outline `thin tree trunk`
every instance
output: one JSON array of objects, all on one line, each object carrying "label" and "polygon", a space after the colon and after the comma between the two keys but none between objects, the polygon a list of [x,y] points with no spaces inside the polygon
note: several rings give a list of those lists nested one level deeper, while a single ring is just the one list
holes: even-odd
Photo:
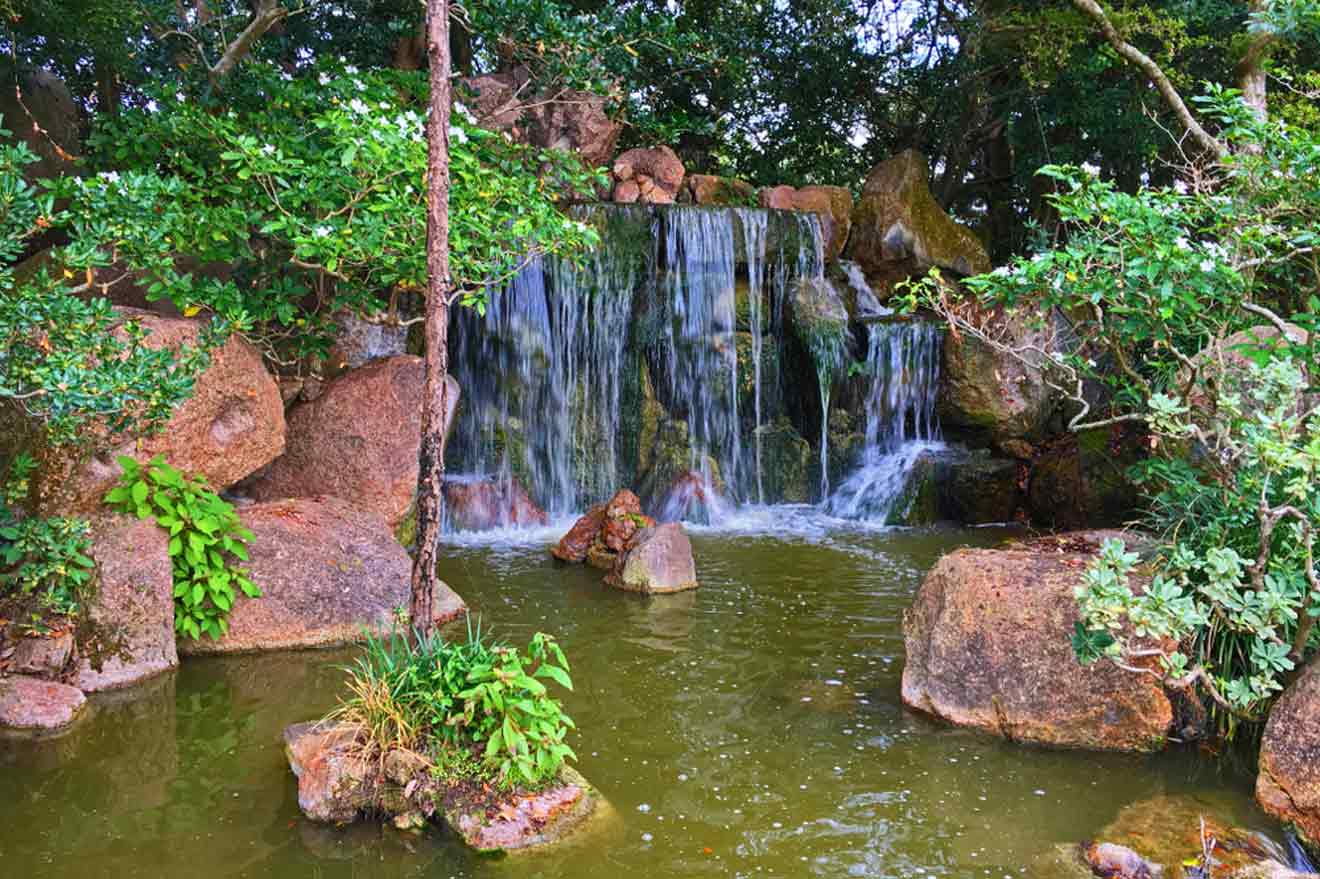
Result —
[{"label": "thin tree trunk", "polygon": [[451,71],[448,0],[427,0],[427,49],[431,90],[428,129],[427,241],[427,279],[425,334],[425,383],[416,508],[416,551],[411,580],[410,618],[415,636],[427,635],[433,627],[433,597],[438,582],[438,549],[444,472],[445,426],[448,409],[447,370],[448,297],[452,287],[449,264],[449,171],[450,75]]}]

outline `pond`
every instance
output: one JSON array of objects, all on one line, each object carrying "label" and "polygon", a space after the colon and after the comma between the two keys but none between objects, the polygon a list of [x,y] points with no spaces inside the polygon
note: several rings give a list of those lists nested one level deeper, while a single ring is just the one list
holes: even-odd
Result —
[{"label": "pond", "polygon": [[521,642],[539,628],[557,634],[569,653],[577,689],[564,700],[581,730],[574,740],[582,770],[619,813],[613,827],[556,851],[495,861],[474,856],[442,831],[416,836],[373,825],[331,830],[302,820],[279,737],[284,725],[317,717],[332,705],[351,651],[309,652],[194,660],[148,686],[96,699],[96,713],[62,738],[40,742],[0,739],[0,859],[6,875],[247,877],[616,877],[769,876],[964,877],[1033,875],[1031,863],[1052,845],[1087,840],[1129,803],[1160,794],[1195,793],[1235,822],[1270,829],[1251,801],[1251,777],[1187,751],[1140,757],[1035,750],[944,727],[903,708],[898,695],[903,656],[901,618],[921,577],[939,555],[959,545],[989,545],[1005,537],[1003,530],[882,530],[846,526],[791,507],[746,514],[722,530],[693,530],[701,590],[648,598],[602,588],[597,571],[554,566],[545,549],[562,529],[451,541],[443,575],[497,634]]}]

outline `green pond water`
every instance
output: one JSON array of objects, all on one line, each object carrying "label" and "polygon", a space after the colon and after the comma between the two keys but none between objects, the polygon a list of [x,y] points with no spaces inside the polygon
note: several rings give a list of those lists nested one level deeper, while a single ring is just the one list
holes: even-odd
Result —
[{"label": "green pond water", "polygon": [[900,618],[923,574],[940,554],[958,545],[995,543],[1001,530],[873,531],[826,527],[799,511],[767,513],[766,531],[697,531],[693,538],[702,588],[694,593],[647,598],[605,589],[594,570],[554,567],[544,550],[551,536],[450,544],[445,579],[504,637],[522,642],[537,628],[556,633],[569,652],[577,688],[565,701],[581,730],[574,741],[582,771],[612,803],[618,819],[578,842],[547,853],[496,860],[476,858],[442,830],[414,836],[371,824],[333,830],[302,820],[279,738],[284,725],[317,717],[332,705],[350,650],[191,660],[153,684],[95,700],[95,714],[62,738],[44,741],[0,740],[0,875],[19,877],[526,877],[1031,876],[1031,863],[1051,846],[1088,839],[1130,803],[1158,794],[1196,794],[1232,820],[1276,832],[1250,801],[1250,777],[1187,752],[1137,757],[1032,750],[944,727],[903,708],[898,695],[903,653]]}]

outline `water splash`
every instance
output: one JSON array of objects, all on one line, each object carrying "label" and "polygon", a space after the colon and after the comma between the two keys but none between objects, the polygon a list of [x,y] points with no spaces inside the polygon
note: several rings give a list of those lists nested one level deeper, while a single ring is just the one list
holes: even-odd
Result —
[{"label": "water splash", "polygon": [[935,410],[938,387],[942,337],[937,326],[926,321],[876,323],[869,326],[866,369],[872,380],[866,402],[866,432],[862,463],[826,502],[827,512],[840,517],[887,522],[892,518],[896,501],[902,496],[917,462],[925,455],[944,449]]}]

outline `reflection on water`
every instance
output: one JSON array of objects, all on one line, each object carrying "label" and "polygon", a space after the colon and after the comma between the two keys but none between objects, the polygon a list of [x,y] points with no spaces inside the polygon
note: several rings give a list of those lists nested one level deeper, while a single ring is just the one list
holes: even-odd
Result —
[{"label": "reflection on water", "polygon": [[145,688],[96,699],[95,715],[62,739],[37,743],[0,739],[0,860],[8,875],[251,877],[555,877],[824,876],[1017,876],[1053,845],[1088,838],[1133,800],[1163,793],[1194,792],[1217,803],[1228,818],[1268,828],[1250,802],[1249,779],[1185,754],[1128,757],[1028,750],[942,727],[903,709],[897,697],[902,661],[901,616],[923,571],[951,546],[999,540],[997,531],[888,531],[823,523],[803,509],[750,510],[732,529],[693,529],[701,590],[651,598],[607,590],[594,570],[553,565],[544,546],[560,533],[451,544],[443,575],[502,637],[522,641],[538,628],[555,632],[568,649],[577,688],[565,701],[583,731],[575,742],[582,770],[618,808],[625,825],[619,836],[549,853],[494,862],[473,857],[442,832],[413,836],[369,824],[339,831],[302,821],[279,739],[284,725],[317,716],[332,704],[349,651],[196,660]]}]

